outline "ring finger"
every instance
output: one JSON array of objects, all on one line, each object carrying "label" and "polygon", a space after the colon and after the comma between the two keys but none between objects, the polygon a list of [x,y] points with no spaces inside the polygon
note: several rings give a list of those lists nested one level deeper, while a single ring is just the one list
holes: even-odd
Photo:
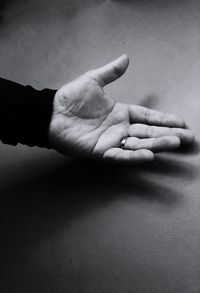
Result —
[{"label": "ring finger", "polygon": [[150,138],[142,139],[134,137],[128,137],[125,143],[124,148],[124,149],[131,150],[136,150],[145,149],[150,150],[154,152],[168,151],[171,150],[178,148],[180,145],[180,141],[179,137],[175,136],[161,136],[163,137],[154,138]]}]

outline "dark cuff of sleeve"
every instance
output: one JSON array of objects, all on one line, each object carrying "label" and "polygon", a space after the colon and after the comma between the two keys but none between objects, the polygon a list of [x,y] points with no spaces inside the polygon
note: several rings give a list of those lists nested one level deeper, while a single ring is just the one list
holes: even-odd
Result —
[{"label": "dark cuff of sleeve", "polygon": [[0,138],[2,142],[7,144],[16,145],[19,143],[31,146],[36,146],[49,148],[48,139],[48,131],[52,113],[54,96],[55,96],[56,90],[47,89],[37,90],[30,86],[25,86],[6,80],[0,78]]}]

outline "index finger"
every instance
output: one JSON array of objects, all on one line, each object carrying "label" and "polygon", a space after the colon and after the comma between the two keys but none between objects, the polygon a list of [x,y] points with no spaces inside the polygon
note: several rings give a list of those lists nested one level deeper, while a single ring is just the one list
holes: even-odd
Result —
[{"label": "index finger", "polygon": [[185,124],[184,120],[171,113],[166,113],[154,110],[141,106],[133,105],[129,105],[129,112],[130,122],[133,123],[142,123],[152,125],[163,126],[172,127],[185,128]]}]

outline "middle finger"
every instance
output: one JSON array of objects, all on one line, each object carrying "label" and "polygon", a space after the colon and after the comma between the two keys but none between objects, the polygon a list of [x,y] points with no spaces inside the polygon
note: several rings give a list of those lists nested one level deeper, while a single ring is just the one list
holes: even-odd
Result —
[{"label": "middle finger", "polygon": [[180,139],[182,143],[190,143],[194,140],[194,136],[192,132],[190,130],[181,128],[171,128],[167,127],[151,126],[143,124],[136,124],[138,123],[130,125],[129,132],[129,136],[131,136],[141,138],[151,138],[165,136],[178,136]]}]

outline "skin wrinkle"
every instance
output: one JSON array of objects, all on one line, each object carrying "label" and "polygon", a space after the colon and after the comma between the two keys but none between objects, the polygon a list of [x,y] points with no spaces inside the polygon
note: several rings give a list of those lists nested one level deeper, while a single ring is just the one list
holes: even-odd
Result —
[{"label": "skin wrinkle", "polygon": [[[98,84],[99,84],[99,81],[98,80],[95,76],[95,70],[90,70],[92,71],[88,71],[86,74],[86,76],[87,76],[93,80]],[[105,87],[106,83],[103,77],[103,76],[99,75],[100,78],[102,82],[101,81],[100,84],[102,83],[103,87],[104,85]]]},{"label": "skin wrinkle", "polygon": [[163,114],[161,114],[161,118],[160,119],[161,123],[160,124],[162,125],[166,118],[166,116],[163,112]]},{"label": "skin wrinkle", "polygon": [[154,139],[153,138],[150,142],[151,145],[150,148],[151,149],[153,150],[154,148],[156,151],[156,140]]},{"label": "skin wrinkle", "polygon": [[145,109],[144,113],[145,119],[145,123],[148,124],[148,122],[150,119],[149,120],[150,116],[150,111],[149,113],[148,109]]},{"label": "skin wrinkle", "polygon": [[[99,141],[99,139],[98,139],[93,149],[93,152],[97,151],[95,149]],[[101,136],[102,135],[106,132],[107,128],[106,128],[101,132]],[[120,123],[112,124],[112,126],[116,126],[122,124],[122,122]],[[120,146],[121,141],[120,139],[118,147],[119,146]],[[121,139],[123,138],[122,136]],[[104,155],[103,153],[102,156]],[[103,122],[105,122],[104,120]],[[111,116],[111,113],[110,114]]]},{"label": "skin wrinkle", "polygon": [[173,135],[173,141],[171,141],[172,138],[168,136],[169,137],[151,138],[142,139],[134,137],[129,137],[127,140],[125,148],[131,150],[131,149],[135,150],[144,148],[144,149],[148,147],[151,150],[155,151],[164,150],[164,146],[168,145],[169,147],[176,148],[180,145],[180,140],[178,137],[174,137]]},{"label": "skin wrinkle", "polygon": [[147,128],[147,132],[146,136],[149,138],[153,136],[154,136],[154,132],[152,126],[150,126]]}]

